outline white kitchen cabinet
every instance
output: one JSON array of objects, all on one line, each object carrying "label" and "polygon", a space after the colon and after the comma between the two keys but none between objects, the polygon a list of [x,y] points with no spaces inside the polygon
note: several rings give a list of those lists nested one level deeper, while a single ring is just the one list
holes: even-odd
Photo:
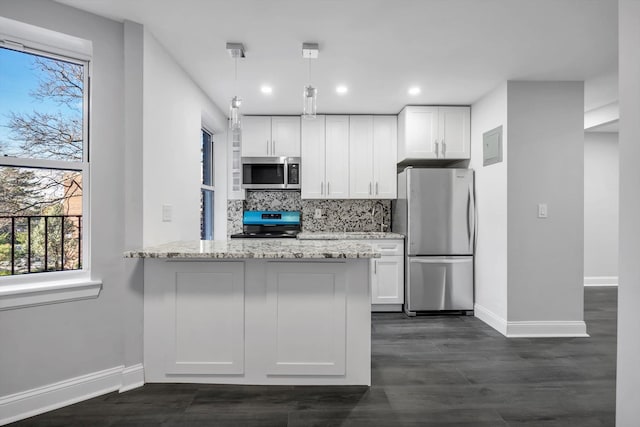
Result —
[{"label": "white kitchen cabinet", "polygon": [[350,116],[349,138],[350,178],[349,182],[350,190],[350,197],[356,199],[368,199],[373,197],[374,184],[373,169],[373,116],[368,115],[364,116]]},{"label": "white kitchen cabinet", "polygon": [[349,197],[349,116],[326,116],[318,115],[315,120],[302,120],[301,169],[301,195],[303,199],[345,199]]},{"label": "white kitchen cabinet", "polygon": [[401,312],[404,301],[404,276],[405,272],[404,241],[399,239],[385,239],[375,240],[371,239],[369,240],[355,240],[355,242],[364,243],[372,245],[377,251],[381,252],[381,258],[375,258],[370,260],[370,279],[372,311],[394,311]]},{"label": "white kitchen cabinet", "polygon": [[346,267],[344,263],[333,263],[329,269],[328,264],[296,262],[274,262],[267,265],[266,316],[264,320],[268,336],[273,337],[268,347],[264,349],[268,375],[345,375],[347,313],[346,312]]},{"label": "white kitchen cabinet", "polygon": [[325,150],[326,176],[326,190],[324,198],[331,199],[346,199],[350,197],[349,190],[349,181],[350,177],[349,164],[349,116],[330,116],[326,116],[325,132],[326,152]]},{"label": "white kitchen cabinet", "polygon": [[397,196],[397,116],[373,116],[373,162],[374,198],[379,199],[395,199]]},{"label": "white kitchen cabinet", "polygon": [[350,154],[350,198],[357,199],[375,199],[396,198],[396,181],[397,125],[397,120],[395,116],[378,116],[364,115],[364,116],[350,116],[350,138],[349,142]]},{"label": "white kitchen cabinet", "polygon": [[409,160],[454,160],[470,158],[470,107],[407,106],[401,112],[398,118],[398,162],[403,162]]},{"label": "white kitchen cabinet", "polygon": [[373,305],[380,304],[403,304],[404,268],[404,256],[385,256],[381,258],[372,260],[373,270],[371,278],[372,302]]},{"label": "white kitchen cabinet", "polygon": [[244,370],[244,294],[244,265],[240,262],[221,262],[216,264],[206,263],[165,263],[161,273],[167,279],[158,281],[153,285],[164,286],[162,309],[166,322],[163,329],[164,343],[164,371],[168,374],[242,374]]},{"label": "white kitchen cabinet", "polygon": [[243,116],[242,121],[242,157],[300,157],[300,117],[294,116]]}]

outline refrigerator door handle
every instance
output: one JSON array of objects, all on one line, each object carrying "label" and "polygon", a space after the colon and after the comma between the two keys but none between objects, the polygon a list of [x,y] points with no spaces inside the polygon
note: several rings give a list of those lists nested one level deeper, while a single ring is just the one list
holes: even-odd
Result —
[{"label": "refrigerator door handle", "polygon": [[462,259],[455,259],[440,258],[436,259],[409,259],[409,263],[426,264],[449,264],[466,263],[471,262],[470,258]]},{"label": "refrigerator door handle", "polygon": [[469,247],[471,247],[471,226],[470,222],[472,221],[471,218],[471,200],[472,196],[471,192],[471,188],[469,187],[468,191],[467,204],[467,219],[466,223],[467,227],[468,243]]},{"label": "refrigerator door handle", "polygon": [[476,208],[475,191],[470,185],[469,190],[469,194],[470,208],[468,212],[469,214],[470,229],[469,236],[470,250],[471,248],[472,253],[475,253],[476,239],[476,219],[477,215]]}]

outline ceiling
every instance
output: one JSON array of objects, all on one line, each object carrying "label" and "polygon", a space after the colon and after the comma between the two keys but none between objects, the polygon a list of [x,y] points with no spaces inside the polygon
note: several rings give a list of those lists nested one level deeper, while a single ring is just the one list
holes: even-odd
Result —
[{"label": "ceiling", "polygon": [[[310,63],[311,81],[318,89],[318,113],[397,113],[406,104],[470,104],[506,80],[588,80],[617,70],[617,0],[216,0],[56,0],[63,3],[117,20],[129,20],[141,23],[152,33],[210,97],[224,111],[235,92],[243,98],[243,113],[248,114],[301,114],[302,90],[307,78],[307,61],[301,57],[302,42],[318,42],[320,47],[319,58]],[[239,60],[237,88],[234,92],[234,62],[224,49],[227,41],[245,43],[246,58]],[[407,93],[409,86],[420,86],[423,92],[414,97]],[[274,87],[271,95],[263,95],[259,89],[264,83]],[[348,93],[341,96],[334,91],[338,84],[348,85]]]}]

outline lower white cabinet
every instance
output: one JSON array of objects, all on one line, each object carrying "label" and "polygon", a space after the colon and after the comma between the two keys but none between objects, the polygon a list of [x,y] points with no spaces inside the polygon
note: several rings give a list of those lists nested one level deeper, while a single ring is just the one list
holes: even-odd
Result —
[{"label": "lower white cabinet", "polygon": [[345,264],[335,264],[331,270],[321,264],[299,263],[270,263],[267,268],[267,317],[265,321],[270,335],[275,338],[270,341],[265,353],[268,361],[267,373],[271,375],[345,375],[346,299],[346,275]]},{"label": "lower white cabinet", "polygon": [[372,259],[373,272],[371,281],[372,295],[372,304],[402,304],[404,301],[403,289],[404,281],[404,256],[385,256],[379,259]]},{"label": "lower white cabinet", "polygon": [[381,258],[373,258],[370,262],[370,278],[372,311],[401,311],[404,300],[404,272],[405,266],[404,259],[404,241],[399,239],[361,240],[357,242],[372,244],[381,254]]},{"label": "lower white cabinet", "polygon": [[167,321],[165,326],[166,344],[164,351],[165,372],[169,374],[243,374],[244,367],[244,264],[239,262],[222,262],[214,265],[210,263],[173,263],[172,280],[164,281],[164,310]]},{"label": "lower white cabinet", "polygon": [[305,385],[370,385],[370,339],[371,317],[369,273],[369,259],[327,259],[275,260],[247,259],[235,261],[144,259],[144,356],[145,382],[180,382],[238,384]]}]

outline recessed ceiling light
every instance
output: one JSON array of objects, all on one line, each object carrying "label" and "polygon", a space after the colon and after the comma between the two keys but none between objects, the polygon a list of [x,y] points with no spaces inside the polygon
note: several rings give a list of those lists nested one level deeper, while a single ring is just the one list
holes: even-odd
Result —
[{"label": "recessed ceiling light", "polygon": [[349,91],[348,90],[347,86],[343,85],[340,85],[336,87],[336,91],[337,93],[343,95],[341,94],[345,94]]},{"label": "recessed ceiling light", "polygon": [[271,86],[263,85],[261,88],[261,92],[264,94],[271,94],[273,90]]},{"label": "recessed ceiling light", "polygon": [[409,87],[408,93],[411,95],[416,95],[420,94],[421,90],[419,87],[411,87],[410,89]]}]

